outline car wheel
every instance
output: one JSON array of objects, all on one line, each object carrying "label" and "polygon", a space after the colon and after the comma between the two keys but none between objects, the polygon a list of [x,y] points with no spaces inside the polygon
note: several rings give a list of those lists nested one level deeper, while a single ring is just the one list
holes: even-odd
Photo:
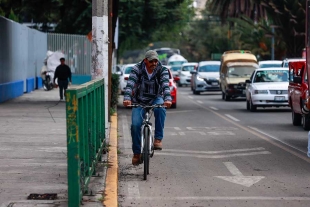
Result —
[{"label": "car wheel", "polygon": [[257,108],[258,107],[254,105],[251,99],[249,101],[249,108],[251,112],[255,112]]},{"label": "car wheel", "polygon": [[249,110],[250,110],[250,103],[247,99],[246,101],[246,109]]},{"label": "car wheel", "polygon": [[302,125],[303,129],[307,131],[310,130],[310,120],[308,116],[304,115],[302,115]]},{"label": "car wheel", "polygon": [[175,108],[174,109],[177,107],[177,103],[173,103],[171,106],[171,108]]},{"label": "car wheel", "polygon": [[229,101],[231,98],[232,97],[225,94],[225,98],[224,99],[225,101]]},{"label": "car wheel", "polygon": [[301,117],[302,119],[301,114],[295,113],[293,109],[292,110],[292,122],[294,126],[300,126],[301,124]]}]

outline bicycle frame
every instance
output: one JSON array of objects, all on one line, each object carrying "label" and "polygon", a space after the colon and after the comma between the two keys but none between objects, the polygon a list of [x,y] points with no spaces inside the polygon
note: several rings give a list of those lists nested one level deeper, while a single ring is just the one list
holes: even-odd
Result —
[{"label": "bicycle frame", "polygon": [[[151,116],[149,111],[151,110],[146,109],[143,121],[141,128],[141,146],[144,146],[144,135],[143,131],[146,126],[148,128],[150,133],[149,134],[149,145],[148,147],[150,153],[152,149],[152,145],[154,140],[152,138],[152,125],[151,127],[152,123],[150,121]],[[143,152],[143,147],[141,147],[141,155]]]}]

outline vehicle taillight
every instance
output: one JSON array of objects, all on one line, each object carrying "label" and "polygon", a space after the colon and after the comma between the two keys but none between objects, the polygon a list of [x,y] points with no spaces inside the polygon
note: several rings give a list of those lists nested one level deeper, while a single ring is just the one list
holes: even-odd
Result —
[{"label": "vehicle taillight", "polygon": [[128,80],[128,77],[124,77],[124,80]]}]

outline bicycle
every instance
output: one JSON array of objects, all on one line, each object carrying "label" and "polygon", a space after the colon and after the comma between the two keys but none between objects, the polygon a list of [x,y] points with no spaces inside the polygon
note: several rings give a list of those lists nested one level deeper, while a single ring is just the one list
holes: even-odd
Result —
[{"label": "bicycle", "polygon": [[131,104],[133,105],[128,105],[128,107],[136,107],[134,108],[140,107],[144,109],[140,111],[142,112],[145,111],[141,128],[141,157],[140,164],[144,163],[144,180],[147,180],[147,176],[149,173],[149,161],[152,156],[153,158],[154,152],[154,137],[152,133],[152,124],[150,120],[152,116],[154,108],[165,108],[165,106],[161,105],[152,105],[148,106],[139,104]]}]

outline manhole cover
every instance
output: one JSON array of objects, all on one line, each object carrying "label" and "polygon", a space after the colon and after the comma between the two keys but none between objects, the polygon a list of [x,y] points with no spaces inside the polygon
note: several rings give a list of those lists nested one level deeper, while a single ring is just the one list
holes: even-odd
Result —
[{"label": "manhole cover", "polygon": [[29,200],[53,200],[57,199],[57,194],[31,194],[26,198]]}]

